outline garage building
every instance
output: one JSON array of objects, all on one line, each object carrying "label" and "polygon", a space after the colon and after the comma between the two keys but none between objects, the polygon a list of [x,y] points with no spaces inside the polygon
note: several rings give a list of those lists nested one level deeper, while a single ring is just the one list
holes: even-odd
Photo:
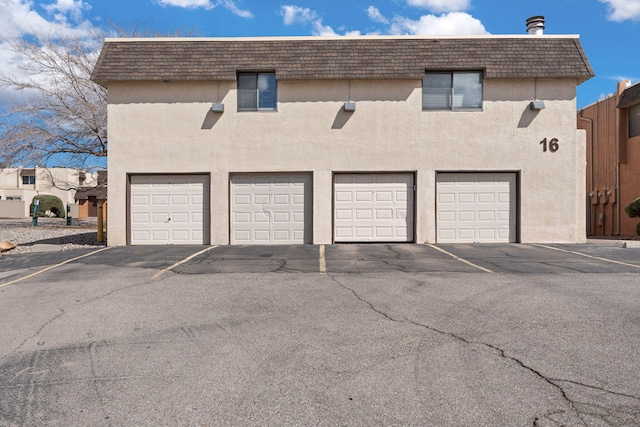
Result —
[{"label": "garage building", "polygon": [[576,129],[576,86],[594,75],[577,36],[569,35],[466,36],[462,37],[371,36],[363,37],[203,38],[107,39],[91,78],[108,89],[109,145],[109,244],[321,244],[367,242],[377,243],[581,242],[585,240],[584,190],[585,133]]}]

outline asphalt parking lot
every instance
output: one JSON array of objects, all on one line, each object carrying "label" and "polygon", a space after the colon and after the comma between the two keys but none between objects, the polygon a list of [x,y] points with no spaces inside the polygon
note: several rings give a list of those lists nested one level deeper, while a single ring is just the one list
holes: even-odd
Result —
[{"label": "asphalt parking lot", "polygon": [[288,425],[569,426],[640,425],[640,250],[613,245],[397,245],[220,246],[120,247],[12,255],[0,257],[0,425]]},{"label": "asphalt parking lot", "polygon": [[128,246],[107,248],[103,250],[87,249],[6,256],[0,264],[0,273],[55,265],[80,256],[87,256],[76,262],[87,265],[105,265],[113,267],[131,267],[162,270],[167,269],[174,273],[183,274],[250,273],[290,272],[305,273],[349,273],[353,274],[381,272],[437,272],[468,273],[472,272],[540,274],[545,273],[603,273],[640,272],[640,248],[625,248],[618,244],[557,245],[529,244],[490,244],[426,245],[404,244],[356,244],[352,245],[199,246]]}]

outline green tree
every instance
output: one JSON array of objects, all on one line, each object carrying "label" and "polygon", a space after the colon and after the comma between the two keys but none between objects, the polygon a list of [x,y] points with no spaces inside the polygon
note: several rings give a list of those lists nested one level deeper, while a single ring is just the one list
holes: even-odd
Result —
[{"label": "green tree", "polygon": [[[625,207],[625,211],[630,218],[635,218],[640,217],[640,197],[635,200]],[[638,223],[636,227],[636,232],[640,237],[640,223]]]}]

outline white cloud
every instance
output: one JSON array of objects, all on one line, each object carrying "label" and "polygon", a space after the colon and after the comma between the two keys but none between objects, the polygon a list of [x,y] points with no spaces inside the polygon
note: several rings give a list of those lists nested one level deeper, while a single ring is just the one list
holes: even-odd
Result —
[{"label": "white cloud", "polygon": [[65,14],[70,14],[76,18],[81,17],[83,10],[92,8],[87,3],[81,0],[57,0],[56,2],[51,4],[42,6],[46,11],[52,14],[54,13]]},{"label": "white cloud", "polygon": [[411,6],[417,7],[424,8],[436,13],[446,12],[463,11],[469,9],[470,5],[470,0],[407,0],[407,3]]},{"label": "white cloud", "polygon": [[[22,68],[26,57],[16,54],[10,47],[11,40],[26,37],[47,38],[53,35],[62,38],[67,37],[83,39],[90,39],[95,27],[82,16],[83,11],[90,7],[82,0],[58,0],[42,7],[46,13],[41,14],[36,11],[32,0],[0,0],[0,61],[0,66],[5,74],[13,75],[17,77],[24,75]],[[0,91],[0,108],[12,105],[15,99],[22,100],[29,94],[6,89]]]},{"label": "white cloud", "polygon": [[158,0],[158,3],[163,6],[172,6],[176,7],[196,9],[197,8],[212,9],[217,6],[217,4],[213,4],[208,0]]},{"label": "white cloud", "polygon": [[417,20],[413,20],[405,17],[395,16],[390,29],[391,34],[414,35],[461,35],[488,34],[483,24],[477,19],[466,13],[458,12],[451,12],[440,16],[430,15],[423,15]]},{"label": "white cloud", "polygon": [[170,6],[179,7],[187,9],[195,9],[202,8],[206,10],[210,10],[220,6],[222,6],[238,16],[245,18],[252,18],[253,14],[247,10],[240,9],[237,5],[235,0],[156,0],[162,6]]},{"label": "white cloud", "polygon": [[[324,24],[322,19],[316,11],[309,8],[292,5],[282,5],[280,11],[284,25],[289,25],[300,24],[304,25],[309,24],[311,25],[311,33],[315,36],[339,36],[339,34],[330,26]],[[361,35],[360,31],[345,31],[343,35],[350,36],[354,36]]]},{"label": "white cloud", "polygon": [[608,5],[609,13],[608,19],[612,21],[619,22],[627,20],[640,20],[640,0],[599,0],[600,2]]},{"label": "white cloud", "polygon": [[240,17],[248,19],[253,18],[253,13],[248,10],[245,10],[241,9],[237,6],[233,0],[223,0],[222,5],[233,13]]},{"label": "white cloud", "polygon": [[281,8],[281,15],[283,15],[284,25],[305,24],[310,23],[308,22],[319,20],[317,13],[311,9],[293,5],[283,5]]},{"label": "white cloud", "polygon": [[377,7],[373,6],[369,6],[366,10],[366,11],[368,15],[369,19],[375,22],[383,24],[388,24],[389,22],[387,18],[383,16]]},{"label": "white cloud", "polygon": [[322,20],[318,20],[313,23],[313,27],[312,34],[316,36],[337,36],[338,34],[334,31],[332,27],[323,25]]},{"label": "white cloud", "polygon": [[[75,5],[65,5],[66,1],[62,0],[47,6],[50,16],[42,16],[34,10],[33,0],[0,0],[0,36],[0,40],[5,40],[26,35],[58,34],[62,36],[81,36],[89,31],[93,26],[87,21],[82,19],[81,12],[85,6],[83,2],[75,2]],[[68,17],[72,18],[70,23]]]}]

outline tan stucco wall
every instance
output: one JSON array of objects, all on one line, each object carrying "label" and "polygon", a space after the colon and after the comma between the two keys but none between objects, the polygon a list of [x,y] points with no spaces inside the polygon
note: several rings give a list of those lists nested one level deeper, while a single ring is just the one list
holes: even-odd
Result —
[{"label": "tan stucco wall", "polygon": [[[211,82],[111,83],[109,87],[109,245],[126,244],[127,197],[126,190],[127,173],[211,173],[211,244],[229,244],[229,172],[313,172],[313,243],[332,243],[332,172],[416,171],[416,243],[435,242],[435,171],[512,171],[520,173],[520,230],[522,242],[584,242],[584,139],[576,133],[575,80],[484,80],[485,99],[483,111],[460,112],[442,111],[421,111],[421,81],[351,81],[321,81],[278,81],[278,112],[237,112],[235,82]],[[557,138],[561,148],[555,153],[543,152],[539,141]],[[535,113],[527,107],[536,94],[547,107]],[[211,102],[224,102],[226,112],[217,115],[209,111]],[[354,113],[344,113],[341,105],[350,98],[358,107]]]}]

